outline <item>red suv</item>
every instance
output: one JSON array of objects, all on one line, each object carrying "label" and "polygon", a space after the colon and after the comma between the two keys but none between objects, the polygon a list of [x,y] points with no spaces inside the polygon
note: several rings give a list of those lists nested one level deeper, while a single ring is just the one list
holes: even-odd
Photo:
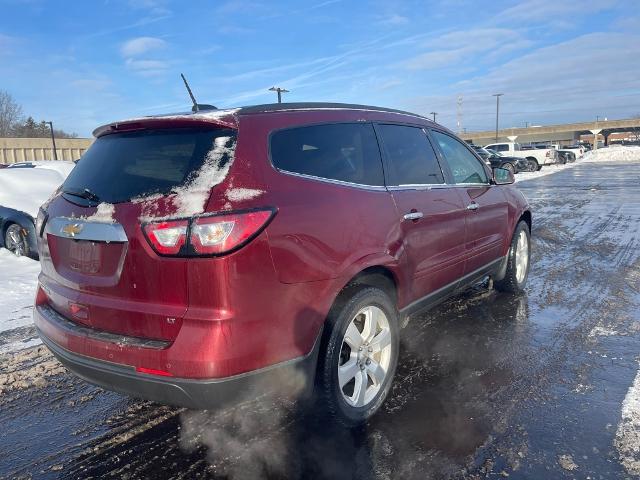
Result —
[{"label": "red suv", "polygon": [[67,368],[82,378],[106,388],[170,404],[205,408],[235,400],[243,395],[281,388],[290,379],[302,379],[322,397],[321,404],[345,423],[363,422],[379,408],[390,388],[398,359],[400,318],[432,305],[489,275],[499,290],[521,292],[528,277],[531,216],[525,197],[512,186],[512,172],[488,168],[467,144],[439,125],[412,113],[366,106],[321,103],[267,105],[134,119],[102,126],[95,131],[96,140],[54,196],[42,207],[36,223],[42,269],[34,310],[35,323],[42,340]]}]

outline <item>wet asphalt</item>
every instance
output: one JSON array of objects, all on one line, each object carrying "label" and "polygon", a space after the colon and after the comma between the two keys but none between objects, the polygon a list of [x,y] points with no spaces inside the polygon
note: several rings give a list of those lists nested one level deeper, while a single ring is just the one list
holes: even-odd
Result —
[{"label": "wet asphalt", "polygon": [[534,213],[532,268],[526,293],[518,296],[497,293],[482,284],[427,313],[412,317],[402,330],[402,351],[395,384],[382,410],[364,427],[349,431],[318,420],[298,404],[248,403],[216,412],[194,412],[139,401],[93,387],[64,372],[55,372],[44,381],[30,383],[51,359],[42,346],[20,362],[17,368],[34,373],[22,388],[0,394],[0,477],[5,478],[416,478],[508,478],[525,479],[572,478],[610,479],[631,478],[620,462],[614,442],[624,398],[637,373],[640,344],[640,163],[586,164],[518,184],[531,203]]}]

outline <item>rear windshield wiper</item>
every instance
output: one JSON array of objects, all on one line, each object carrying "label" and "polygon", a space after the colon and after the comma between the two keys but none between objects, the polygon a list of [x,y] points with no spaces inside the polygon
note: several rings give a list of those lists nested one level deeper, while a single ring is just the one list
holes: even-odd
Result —
[{"label": "rear windshield wiper", "polygon": [[100,201],[99,196],[86,187],[85,189],[81,190],[63,190],[63,193],[71,195],[89,200],[93,202],[99,203]]}]

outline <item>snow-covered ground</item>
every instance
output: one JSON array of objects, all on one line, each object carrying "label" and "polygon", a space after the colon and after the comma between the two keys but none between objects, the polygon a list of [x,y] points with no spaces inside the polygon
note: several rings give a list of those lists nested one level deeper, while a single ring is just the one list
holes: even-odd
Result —
[{"label": "snow-covered ground", "polygon": [[616,432],[616,438],[614,443],[619,453],[623,465],[630,475],[640,476],[640,372],[638,372],[633,383],[629,389],[622,406],[621,419]]},{"label": "snow-covered ground", "polygon": [[634,146],[613,146],[606,148],[602,148],[595,151],[588,152],[583,156],[572,163],[568,163],[563,165],[552,165],[544,166],[540,171],[534,172],[523,172],[516,175],[514,180],[517,182],[524,181],[548,175],[572,168],[579,163],[594,163],[624,161],[640,161],[640,147]]},{"label": "snow-covered ground", "polygon": [[40,340],[29,335],[25,335],[24,328],[32,325],[32,308],[40,266],[38,261],[25,257],[17,257],[4,248],[0,248],[0,353],[17,350],[38,344]]}]

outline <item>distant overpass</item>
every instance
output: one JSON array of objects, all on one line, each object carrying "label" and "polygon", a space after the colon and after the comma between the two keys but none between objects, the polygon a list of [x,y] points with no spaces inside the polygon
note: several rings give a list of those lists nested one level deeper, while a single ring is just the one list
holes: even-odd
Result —
[{"label": "distant overpass", "polygon": [[[543,126],[532,126],[524,128],[506,128],[498,131],[498,142],[518,141],[518,143],[545,142],[573,143],[580,139],[581,135],[602,135],[607,146],[609,134],[619,132],[640,132],[640,118],[629,119],[589,122]],[[496,142],[495,130],[478,132],[464,133],[459,136],[478,145],[485,145]]]}]

